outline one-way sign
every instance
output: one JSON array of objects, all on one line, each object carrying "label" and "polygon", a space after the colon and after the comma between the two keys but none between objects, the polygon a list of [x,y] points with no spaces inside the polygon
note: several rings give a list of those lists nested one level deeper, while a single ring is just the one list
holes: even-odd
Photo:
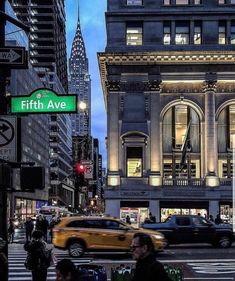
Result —
[{"label": "one-way sign", "polygon": [[0,65],[6,65],[10,67],[11,68],[27,68],[27,52],[26,52],[24,47],[3,47],[5,48],[0,48]]}]

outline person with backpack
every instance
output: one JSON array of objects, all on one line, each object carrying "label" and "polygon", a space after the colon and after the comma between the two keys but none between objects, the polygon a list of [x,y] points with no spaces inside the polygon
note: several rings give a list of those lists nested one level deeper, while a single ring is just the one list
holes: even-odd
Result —
[{"label": "person with backpack", "polygon": [[47,244],[43,239],[43,234],[40,230],[35,230],[32,234],[32,240],[25,243],[24,248],[26,252],[27,250],[27,257],[25,262],[25,266],[27,269],[32,271],[32,281],[46,281],[47,279],[47,270],[51,263],[51,255],[50,250],[48,250]]}]

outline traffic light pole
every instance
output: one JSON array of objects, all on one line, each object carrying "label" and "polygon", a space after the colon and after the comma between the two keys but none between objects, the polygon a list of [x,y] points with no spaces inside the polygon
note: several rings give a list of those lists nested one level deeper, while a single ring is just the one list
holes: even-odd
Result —
[{"label": "traffic light pole", "polygon": [[[8,226],[7,215],[7,192],[5,188],[3,188],[0,192],[0,237],[1,237],[6,241],[8,241],[8,229],[7,224]],[[1,66],[0,71],[0,105],[3,101],[3,106],[5,105],[6,87],[6,73],[7,69]],[[4,17],[0,17],[0,48],[5,46],[5,27],[6,21]],[[5,13],[5,0],[1,1],[0,2],[0,11],[4,13]],[[6,245],[2,251],[6,256],[8,259],[8,246],[6,242]],[[8,279],[8,272],[5,280],[2,281],[7,281]],[[4,279],[4,276],[0,277]],[[1,108],[3,108],[2,105]]]}]

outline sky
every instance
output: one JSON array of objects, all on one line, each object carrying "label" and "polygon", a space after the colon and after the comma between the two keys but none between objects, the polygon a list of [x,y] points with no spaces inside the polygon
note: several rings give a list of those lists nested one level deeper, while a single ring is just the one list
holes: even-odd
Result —
[{"label": "sky", "polygon": [[106,131],[106,114],[100,77],[97,56],[97,52],[104,52],[106,44],[105,14],[107,4],[107,0],[69,0],[65,0],[66,10],[66,25],[67,47],[67,58],[71,57],[70,56],[73,39],[75,35],[77,25],[78,13],[78,1],[79,3],[80,23],[83,37],[85,44],[86,52],[89,62],[89,72],[91,76],[91,110],[92,136],[99,139],[100,151],[103,158],[103,167],[107,167],[107,160],[105,143]]}]

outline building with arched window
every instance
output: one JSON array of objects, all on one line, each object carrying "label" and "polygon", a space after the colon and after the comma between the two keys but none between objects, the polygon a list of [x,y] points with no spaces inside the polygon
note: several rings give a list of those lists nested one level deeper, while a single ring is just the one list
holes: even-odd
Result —
[{"label": "building with arched window", "polygon": [[232,213],[233,137],[235,133],[235,39],[235,4],[231,1],[180,1],[144,0],[140,1],[116,0],[109,0],[106,16],[107,34],[107,44],[105,52],[98,54],[104,97],[107,109],[108,133],[107,140],[108,162],[107,186],[105,190],[106,213],[125,219],[126,215],[130,215],[132,222],[138,225],[151,213],[159,220],[163,220],[170,214],[200,214],[204,216],[220,214],[224,220],[231,221]]}]

